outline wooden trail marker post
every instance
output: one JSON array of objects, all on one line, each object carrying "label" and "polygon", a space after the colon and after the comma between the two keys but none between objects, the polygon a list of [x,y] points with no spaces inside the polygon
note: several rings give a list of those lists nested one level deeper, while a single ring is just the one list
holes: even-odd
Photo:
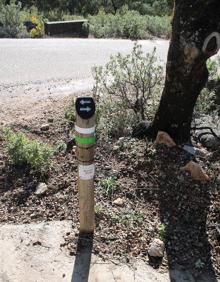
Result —
[{"label": "wooden trail marker post", "polygon": [[76,134],[75,138],[77,146],[76,151],[76,156],[78,160],[78,185],[79,197],[80,219],[80,233],[92,233],[94,230],[95,215],[94,212],[94,183],[95,167],[94,163],[95,145],[96,140],[95,133],[95,103],[92,97],[81,97],[76,100],[76,119],[75,132]]}]

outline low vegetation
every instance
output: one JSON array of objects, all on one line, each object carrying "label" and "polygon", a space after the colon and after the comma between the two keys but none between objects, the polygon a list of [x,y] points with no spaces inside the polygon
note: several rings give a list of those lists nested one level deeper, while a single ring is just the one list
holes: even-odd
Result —
[{"label": "low vegetation", "polygon": [[[158,62],[155,54],[156,50],[151,53],[145,54],[143,53],[141,45],[135,43],[131,54],[125,55],[119,54],[112,56],[107,64],[103,67],[95,67],[93,70],[93,75],[95,82],[93,90],[94,97],[98,103],[98,131],[103,135],[118,137],[130,134],[134,125],[139,121],[144,120],[151,117],[154,113],[158,104],[161,92],[161,88],[163,81],[163,68]],[[109,127],[105,127],[107,123]]]},{"label": "low vegetation", "polygon": [[107,196],[108,198],[112,199],[113,196],[116,191],[117,189],[118,191],[119,186],[116,179],[114,177],[110,177],[105,179],[104,179],[100,181],[99,186],[103,194]]},{"label": "low vegetation", "polygon": [[220,65],[220,59],[218,56],[217,59],[209,59],[207,62],[207,68],[209,72],[209,78],[205,88],[202,91],[198,98],[195,108],[195,113],[205,114],[209,114],[220,110],[216,106],[216,104],[219,104],[219,100],[220,96],[219,92],[220,86],[220,75],[218,70]]},{"label": "low vegetation", "polygon": [[100,10],[96,16],[90,16],[89,19],[90,28],[90,32],[94,37],[101,38],[118,38],[141,39],[149,39],[153,37],[158,37],[169,38],[171,30],[170,17],[166,16],[159,17],[159,16],[140,15],[139,11],[129,10],[128,11],[128,7],[124,7],[115,14],[107,14],[104,10]]},{"label": "low vegetation", "polygon": [[31,140],[27,138],[24,134],[20,132],[16,133],[9,129],[5,129],[3,132],[4,138],[6,142],[6,150],[9,157],[10,164],[16,167],[22,168],[23,167],[27,167],[31,169],[39,171],[46,170],[50,167],[51,163],[51,158],[54,152],[54,150],[48,145],[46,145],[35,140]]},{"label": "low vegetation", "polygon": [[[138,2],[132,4],[125,1],[113,8],[112,5],[104,6],[100,3],[95,3],[92,5],[82,4],[83,8],[76,4],[73,9],[70,3],[64,4],[59,1],[54,1],[58,3],[50,3],[46,0],[44,4],[35,1],[29,2],[18,2],[14,0],[10,1],[10,4],[4,0],[0,0],[0,37],[29,37],[38,38],[44,36],[44,22],[49,21],[58,21],[88,18],[90,29],[90,34],[95,37],[100,38],[119,38],[142,39],[147,39],[157,36],[155,37],[169,38],[171,29],[170,20],[171,9],[172,3],[169,4],[165,1],[159,0],[153,3],[147,3],[143,6]],[[23,24],[27,23],[26,28]]]},{"label": "low vegetation", "polygon": [[23,24],[23,15],[21,11],[21,3],[15,4],[17,3],[13,2],[9,5],[6,5],[0,4],[0,37],[13,37],[11,38],[17,37],[21,37],[24,29]]}]

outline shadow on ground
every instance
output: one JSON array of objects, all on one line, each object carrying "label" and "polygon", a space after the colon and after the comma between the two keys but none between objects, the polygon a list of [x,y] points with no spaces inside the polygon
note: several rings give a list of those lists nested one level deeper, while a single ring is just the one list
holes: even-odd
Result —
[{"label": "shadow on ground", "polygon": [[77,248],[76,255],[72,277],[71,282],[87,282],[89,278],[91,259],[92,255],[93,243],[93,235],[89,234],[80,234],[79,237],[77,244]]},{"label": "shadow on ground", "polygon": [[[194,180],[188,175],[180,172],[179,168],[187,163],[192,157],[179,150],[165,150],[163,158],[168,161],[161,165],[160,169],[163,176],[159,186],[158,197],[160,208],[161,221],[165,229],[164,238],[169,269],[170,269],[170,278],[172,282],[178,282],[187,281],[191,282],[213,281],[217,281],[213,268],[211,258],[211,250],[207,235],[206,228],[207,216],[209,211],[210,201],[210,191],[212,183],[203,184]],[[183,180],[187,178],[187,181]]]}]

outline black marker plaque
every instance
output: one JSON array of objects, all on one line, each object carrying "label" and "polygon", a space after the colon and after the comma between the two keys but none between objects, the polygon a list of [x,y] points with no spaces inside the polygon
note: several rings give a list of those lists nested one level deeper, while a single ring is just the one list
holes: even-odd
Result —
[{"label": "black marker plaque", "polygon": [[77,98],[75,106],[76,106],[76,111],[79,116],[83,119],[90,119],[95,113],[95,103],[93,99],[94,98],[88,97],[79,97],[81,98]]}]

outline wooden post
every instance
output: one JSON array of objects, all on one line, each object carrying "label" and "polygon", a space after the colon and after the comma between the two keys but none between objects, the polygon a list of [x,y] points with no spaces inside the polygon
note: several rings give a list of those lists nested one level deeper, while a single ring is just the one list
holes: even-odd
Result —
[{"label": "wooden post", "polygon": [[95,105],[94,100],[90,97],[81,97],[76,99],[76,124],[75,128],[76,136],[75,136],[77,147],[76,151],[76,155],[78,160],[78,185],[79,197],[80,219],[80,232],[85,233],[92,233],[94,230],[95,215],[94,212],[94,181],[95,167],[94,163],[95,143]]}]

